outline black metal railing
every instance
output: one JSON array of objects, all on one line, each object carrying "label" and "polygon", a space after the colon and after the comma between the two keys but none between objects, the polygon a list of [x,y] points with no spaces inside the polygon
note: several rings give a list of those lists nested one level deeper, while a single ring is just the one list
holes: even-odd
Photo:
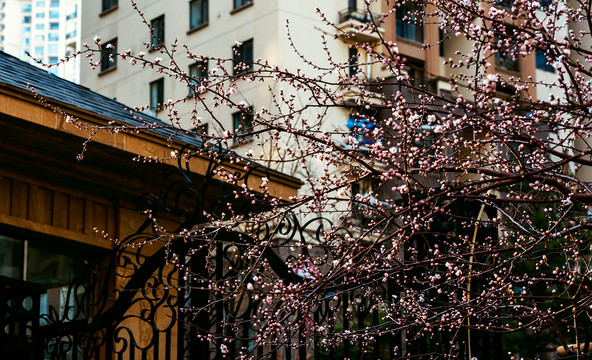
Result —
[{"label": "black metal railing", "polygon": [[346,21],[355,20],[361,22],[376,22],[379,17],[379,15],[364,10],[352,8],[349,8],[339,11],[339,23],[348,22]]},{"label": "black metal railing", "polygon": [[40,295],[44,293],[43,289],[38,285],[15,279],[0,276],[0,349],[2,352],[2,357],[8,359],[40,359],[43,353],[38,331],[39,327]]}]

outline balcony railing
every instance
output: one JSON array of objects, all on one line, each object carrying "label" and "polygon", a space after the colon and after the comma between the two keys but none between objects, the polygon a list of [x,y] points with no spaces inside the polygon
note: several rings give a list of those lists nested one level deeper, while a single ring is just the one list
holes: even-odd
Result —
[{"label": "balcony railing", "polygon": [[348,8],[343,10],[339,11],[339,23],[348,22],[346,21],[355,20],[361,22],[367,22],[373,19],[377,19],[379,15],[363,10],[352,8]]}]

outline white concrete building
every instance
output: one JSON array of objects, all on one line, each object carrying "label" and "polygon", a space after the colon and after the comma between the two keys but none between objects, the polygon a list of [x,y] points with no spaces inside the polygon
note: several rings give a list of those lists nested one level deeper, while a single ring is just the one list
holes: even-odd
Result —
[{"label": "white concrete building", "polygon": [[[152,48],[160,43],[149,34],[149,23],[170,51],[173,41],[178,44],[175,60],[180,69],[191,75],[216,77],[216,63],[201,64],[194,58],[188,58],[187,50],[197,55],[229,60],[220,65],[232,75],[233,49],[240,43],[241,60],[265,59],[269,64],[294,71],[299,68],[309,76],[322,71],[305,63],[294,50],[288,38],[287,20],[293,43],[302,57],[320,67],[332,67],[323,46],[322,35],[327,36],[329,50],[335,62],[347,63],[352,51],[347,41],[331,39],[336,29],[324,23],[315,9],[319,7],[328,20],[342,25],[347,33],[350,24],[364,10],[352,11],[356,5],[363,6],[362,2],[335,0],[319,2],[314,1],[240,0],[211,1],[205,0],[143,1],[138,4],[147,24],[142,23],[140,16],[129,4],[112,0],[82,2],[82,42],[93,45],[93,38],[100,35],[103,46],[112,43],[120,53],[129,49],[132,54],[146,53],[145,59],[163,58],[162,63],[168,64],[168,55]],[[158,110],[158,104],[167,101],[188,98],[192,91],[187,84],[149,68],[142,69],[118,58],[117,62],[104,63],[94,70],[85,63],[81,68],[81,84],[131,106],[150,106],[149,112],[164,120],[168,119],[168,110]],[[217,121],[204,108],[213,103],[213,94],[207,92],[195,110],[193,98],[185,104],[175,105],[182,128],[191,128],[196,125],[192,116],[194,109],[209,132],[233,131],[241,121],[238,109],[226,106],[210,109]],[[239,82],[236,92],[229,98],[237,104],[243,101],[255,111],[275,108],[270,94],[277,94],[280,86],[271,80],[262,82]],[[345,126],[350,115],[347,108],[338,108],[325,117],[328,127]],[[300,107],[310,101],[308,95],[298,99]],[[377,2],[373,11],[380,12],[381,3]],[[345,76],[350,69],[335,70]],[[367,60],[362,53],[359,62]],[[364,67],[363,72],[371,71],[370,67]]]},{"label": "white concrete building", "polygon": [[[48,65],[55,65],[62,59],[73,54],[79,49],[80,41],[80,16],[79,6],[80,0],[0,0],[0,49],[23,60],[36,64],[42,63]],[[58,67],[54,66],[50,67],[49,71],[70,81],[79,82],[79,63],[77,59],[73,59]]]}]

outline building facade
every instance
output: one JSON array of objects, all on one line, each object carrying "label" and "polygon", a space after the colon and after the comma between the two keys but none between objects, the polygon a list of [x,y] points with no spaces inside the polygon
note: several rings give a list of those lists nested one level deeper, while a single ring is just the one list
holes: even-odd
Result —
[{"label": "building facade", "polygon": [[[360,24],[365,18],[362,1],[356,6],[355,2],[325,1],[318,10],[341,30],[322,21],[315,9],[318,4],[312,1],[302,3],[282,2],[269,0],[251,1],[219,1],[197,0],[165,3],[158,1],[147,1],[137,5],[147,23],[142,22],[137,11],[123,3],[111,2],[86,2],[82,4],[82,41],[92,45],[95,36],[100,36],[103,46],[112,43],[121,52],[129,49],[133,55],[143,53],[148,60],[161,59],[168,66],[171,44],[176,42],[175,66],[195,79],[191,80],[170,77],[153,69],[145,69],[117,59],[94,69],[90,66],[81,66],[81,83],[107,96],[138,106],[144,107],[145,111],[164,120],[171,120],[187,130],[201,125],[208,131],[218,134],[235,130],[240,126],[249,127],[236,105],[242,102],[255,112],[275,107],[270,98],[279,94],[279,86],[272,81],[238,81],[227,88],[223,83],[221,89],[229,92],[230,106],[214,107],[217,100],[212,93],[199,94],[198,100],[192,96],[199,88],[200,79],[215,83],[222,73],[240,75],[241,70],[232,68],[239,60],[251,65],[253,60],[262,59],[272,66],[293,71],[300,69],[308,74],[322,73],[324,68],[336,67],[336,63],[351,63],[352,51],[359,52],[350,45],[360,40],[378,43],[378,36],[365,37],[356,35],[351,23]],[[338,107],[329,111],[326,117],[326,129],[346,126],[350,110]],[[328,51],[322,48],[322,35],[332,36],[337,33],[350,36],[328,43]],[[359,67],[366,77],[382,69],[379,65]],[[351,70],[348,66],[335,72],[334,80],[348,76]],[[172,119],[168,110],[162,105],[170,100],[175,101],[175,115]],[[299,106],[303,107],[314,100],[298,99]],[[361,63],[367,60],[366,54],[361,54],[354,60]],[[381,3],[373,3],[372,10],[381,13]],[[312,118],[317,115],[312,111],[304,116]],[[154,28],[154,33],[150,34],[149,27]]]}]

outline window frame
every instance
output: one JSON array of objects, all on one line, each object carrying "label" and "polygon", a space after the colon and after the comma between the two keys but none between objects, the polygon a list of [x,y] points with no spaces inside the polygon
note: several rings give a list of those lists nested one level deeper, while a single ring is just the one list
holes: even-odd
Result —
[{"label": "window frame", "polygon": [[[494,62],[496,69],[496,71],[500,69],[504,71],[507,71],[516,73],[520,73],[522,69],[522,66],[519,55],[512,53],[513,44],[505,45],[506,39],[503,39],[498,33],[494,37],[494,41],[493,45],[495,50],[494,57]],[[513,34],[511,33],[513,28],[508,26],[504,26],[504,30],[499,32],[507,38],[511,38]]]},{"label": "window frame", "polygon": [[118,7],[118,0],[102,0],[102,13],[107,12]]},{"label": "window frame", "polygon": [[[117,37],[108,41],[101,45],[101,60],[100,69],[102,73],[116,69],[117,65],[117,56],[113,55],[113,54],[117,53]],[[108,49],[106,46],[110,44],[113,45],[115,49]]]},{"label": "window frame", "polygon": [[555,73],[556,71],[555,67],[548,61],[547,56],[547,51],[537,49],[536,51],[535,49],[535,69],[551,73]]},{"label": "window frame", "polygon": [[198,61],[190,65],[188,73],[190,85],[188,86],[189,90],[189,94],[192,95],[196,93],[196,88],[200,86],[205,82],[207,82],[208,78],[208,60],[201,60],[203,61]]},{"label": "window frame", "polygon": [[[424,10],[417,5],[413,4],[406,4],[397,8],[395,12],[395,34],[397,39],[403,39],[414,42],[419,43],[423,43],[424,39],[424,29],[423,18],[421,18],[421,22],[419,25],[404,19],[406,18],[408,13],[416,12]],[[413,28],[413,31],[409,30]]]},{"label": "window frame", "polygon": [[253,70],[254,50],[254,42],[252,38],[245,41],[239,46],[238,44],[232,47],[233,57],[233,75],[237,76],[240,75],[251,72]]},{"label": "window frame", "polygon": [[164,44],[165,40],[165,15],[163,14],[151,20],[150,27],[151,27],[150,36],[150,44],[152,50],[156,50],[160,48]]},{"label": "window frame", "polygon": [[358,76],[359,66],[358,62],[359,56],[359,52],[357,48],[358,47],[350,47],[348,50],[348,60],[349,78],[353,78]]},{"label": "window frame", "polygon": [[[189,3],[189,31],[201,28],[209,23],[209,0],[190,0]],[[201,22],[193,19],[197,19],[197,15],[201,15]]]},{"label": "window frame", "polygon": [[[150,110],[158,111],[162,110],[164,102],[164,78],[162,77],[149,83],[149,104]],[[153,87],[157,88],[156,89],[156,96],[154,99]]]},{"label": "window frame", "polygon": [[253,3],[253,0],[233,0],[233,10],[239,9],[244,7],[248,6]]},{"label": "window frame", "polygon": [[233,145],[236,146],[249,141],[253,139],[253,134],[249,134],[247,133],[252,132],[255,126],[254,124],[253,107],[251,106],[249,107],[245,107],[236,112],[232,113],[232,124],[233,134],[239,138],[234,139]]}]

